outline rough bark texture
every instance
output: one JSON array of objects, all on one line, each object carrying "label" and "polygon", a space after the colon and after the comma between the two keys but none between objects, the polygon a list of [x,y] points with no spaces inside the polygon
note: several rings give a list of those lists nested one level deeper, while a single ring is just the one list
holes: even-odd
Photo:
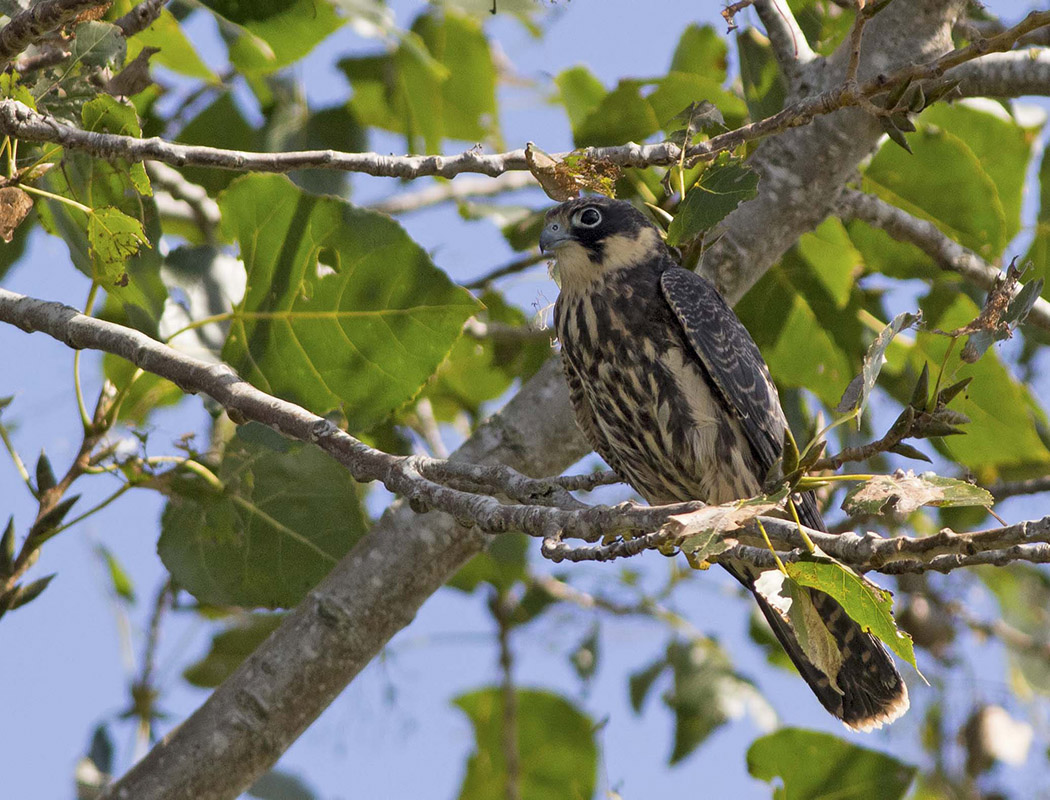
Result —
[{"label": "rough bark texture", "polygon": [[[198,711],[103,796],[133,800],[214,800],[234,797],[263,773],[396,633],[411,620],[422,602],[483,546],[483,539],[440,513],[419,516],[396,506],[284,623]],[[709,252],[704,265],[735,302],[796,239],[824,219],[844,183],[879,139],[879,127],[860,111],[839,112],[764,142],[753,160],[763,177],[757,198],[740,207],[724,221],[725,236]],[[459,458],[505,462],[528,474],[552,474],[579,458],[585,449],[572,421],[565,388],[555,364],[548,364],[495,420],[481,430],[456,454]],[[860,75],[865,77],[945,51],[960,0],[898,1],[874,19],[866,29]],[[826,62],[818,59],[805,66],[804,92],[831,87],[843,77],[848,53]]]},{"label": "rough bark texture", "polygon": [[[882,132],[876,120],[860,109],[845,109],[814,119],[810,125],[788,131],[763,141],[749,162],[761,176],[758,196],[741,206],[723,222],[720,239],[705,253],[701,270],[713,280],[731,302],[736,302],[800,235],[816,227],[832,211],[840,189],[875,146]],[[858,78],[863,81],[905,65],[931,60],[951,48],[950,27],[962,3],[957,0],[923,0],[923,2],[894,2],[865,26]],[[803,67],[799,94],[816,94],[842,84],[850,52],[842,46],[830,59],[816,59]]]},{"label": "rough bark texture", "polygon": [[[303,601],[261,647],[184,724],[147,754],[105,797],[129,800],[235,798],[274,762],[359,673],[395,633],[409,624],[422,603],[489,540],[482,534],[461,526],[445,513],[414,514],[405,504],[395,503],[366,536]],[[505,463],[534,475],[557,474],[589,451],[568,411],[568,393],[555,358],[500,413],[487,422],[457,452],[455,458],[478,463]]]}]

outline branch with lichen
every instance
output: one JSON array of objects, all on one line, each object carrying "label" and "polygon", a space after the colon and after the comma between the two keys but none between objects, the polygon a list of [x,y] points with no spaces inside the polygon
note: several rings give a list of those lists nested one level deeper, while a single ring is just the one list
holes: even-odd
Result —
[{"label": "branch with lichen", "polygon": [[[31,142],[60,144],[67,149],[83,151],[104,159],[123,158],[133,162],[153,160],[176,166],[198,166],[239,171],[286,172],[307,168],[359,172],[379,177],[414,178],[433,176],[449,178],[466,173],[479,173],[495,177],[509,171],[523,171],[531,169],[524,149],[486,156],[472,149],[457,155],[392,156],[375,153],[351,153],[329,150],[265,153],[179,144],[156,137],[142,139],[114,134],[83,131],[10,99],[0,102],[0,134]],[[813,118],[849,107],[865,106],[873,99],[904,83],[939,79],[949,70],[990,53],[1010,50],[1021,37],[1050,24],[1050,11],[1032,12],[1022,22],[992,37],[952,51],[932,61],[908,65],[860,84],[847,82],[822,93],[805,98],[764,119],[683,148],[673,142],[586,148],[577,153],[561,153],[552,157],[560,161],[574,154],[596,163],[620,167],[650,167],[711,160],[720,153],[788,129],[808,124]]]},{"label": "branch with lichen", "polygon": [[[81,314],[68,306],[36,300],[0,288],[0,319],[28,331],[42,331],[74,348],[102,350],[125,358],[140,368],[166,378],[190,391],[208,394],[234,417],[261,422],[292,438],[318,445],[360,481],[378,480],[391,491],[410,500],[416,510],[436,509],[492,535],[519,530],[544,541],[540,552],[553,560],[610,560],[650,550],[674,551],[691,536],[671,518],[707,508],[696,502],[644,508],[629,503],[614,507],[584,505],[555,480],[532,479],[505,465],[483,465],[418,456],[397,456],[372,448],[318,416],[249,385],[225,365],[201,362],[133,330]],[[946,532],[922,539],[884,538],[873,533],[833,535],[764,516],[763,521],[772,541],[784,548],[774,553],[757,545],[749,517],[744,524],[727,526],[716,536],[733,545],[723,554],[713,554],[711,561],[731,557],[766,567],[769,558],[797,559],[807,552],[806,536],[824,552],[857,569],[896,572],[947,570],[979,563],[1004,563],[1017,560],[1050,562],[1050,518],[976,533]],[[579,539],[586,545],[569,545],[565,539]]]}]

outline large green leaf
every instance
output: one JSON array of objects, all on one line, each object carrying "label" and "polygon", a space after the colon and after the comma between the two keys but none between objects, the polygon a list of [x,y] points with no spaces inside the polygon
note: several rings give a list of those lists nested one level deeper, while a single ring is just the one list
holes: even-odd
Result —
[{"label": "large green leaf", "polygon": [[673,55],[670,69],[674,72],[684,72],[702,75],[720,84],[727,79],[727,46],[723,37],[709,25],[698,25],[694,23],[689,25],[683,30]]},{"label": "large green leaf", "polygon": [[587,67],[580,65],[565,70],[556,76],[555,83],[558,87],[561,101],[574,131],[581,126],[588,116],[596,110],[607,93],[601,81],[590,72]]},{"label": "large green leaf", "polygon": [[[548,692],[530,689],[516,689],[515,694],[520,800],[591,800],[597,780],[598,754],[593,722],[566,699]],[[487,688],[458,696],[453,702],[468,715],[474,727],[475,749],[470,757],[459,795],[460,800],[499,800],[506,797],[507,769],[504,753],[503,717],[504,707],[501,689]]]},{"label": "large green leaf", "polygon": [[466,320],[481,307],[466,291],[454,286],[397,224],[384,215],[357,208],[336,198],[306,195],[284,177],[255,175],[240,179],[220,196],[224,231],[239,241],[249,283],[243,302],[236,308],[223,358],[255,385],[322,414],[341,407],[353,431],[369,428],[414,396],[450,350]]},{"label": "large green leaf", "polygon": [[899,800],[906,794],[917,769],[881,752],[857,746],[830,734],[793,728],[785,728],[756,740],[747,752],[748,771],[753,777],[769,782],[779,777],[783,785],[774,789],[774,800]]},{"label": "large green leaf", "polygon": [[797,244],[798,255],[809,264],[838,307],[843,308],[848,304],[863,262],[862,256],[853,245],[841,221],[830,216],[813,231],[802,235]]},{"label": "large green leaf", "polygon": [[304,56],[346,22],[336,12],[329,0],[265,0],[261,2],[239,2],[235,0],[210,0],[206,3],[218,14],[243,29],[229,46],[230,61],[239,71],[249,74],[266,74],[290,65]]},{"label": "large green leaf", "polygon": [[1047,279],[1044,285],[1044,295],[1050,294],[1050,150],[1044,150],[1038,175],[1039,187],[1039,208],[1034,237],[1028,251],[1025,255],[1022,264],[1031,263],[1034,276]]},{"label": "large green leaf", "polygon": [[[641,90],[646,82],[635,80],[621,80],[617,87],[603,97],[597,106],[574,131],[574,142],[577,147],[592,146],[611,146],[630,141],[642,142],[658,130],[666,120],[659,119],[650,103],[642,94]],[[680,111],[680,106],[672,115]]]},{"label": "large green leaf", "polygon": [[780,111],[784,104],[786,93],[777,63],[768,40],[751,27],[739,33],[736,39],[744,96],[750,116],[755,121],[771,116]]},{"label": "large green leaf", "polygon": [[1023,189],[1026,173],[1037,131],[1024,128],[1010,117],[999,106],[997,114],[960,103],[936,103],[925,110],[920,117],[922,123],[939,127],[960,138],[976,156],[983,170],[993,180],[1004,214],[1004,244],[1009,241],[1020,231]]},{"label": "large green leaf", "polygon": [[[262,138],[243,116],[231,92],[222,92],[217,98],[186,124],[177,137],[177,141],[184,144],[214,146],[217,141],[222,141],[222,147],[241,150],[263,150]],[[188,180],[205,187],[212,194],[217,193],[238,177],[236,172],[188,166],[180,169]]]},{"label": "large green leaf", "polygon": [[175,581],[204,604],[275,608],[294,606],[315,585],[364,533],[366,526],[356,485],[344,468],[315,447],[291,444],[265,427],[253,424],[244,432],[254,440],[248,441],[241,432],[228,444],[217,474],[225,488],[220,492],[192,476],[172,481],[169,501],[163,515],[158,552]]},{"label": "large green leaf", "polygon": [[911,636],[898,629],[892,614],[892,595],[839,563],[829,561],[807,560],[785,564],[788,576],[797,583],[828,594],[840,604],[849,616],[866,630],[886,644],[893,652],[917,669]]},{"label": "large green leaf", "polygon": [[[143,47],[156,47],[160,51],[152,57],[152,63],[160,64],[173,71],[186,76],[215,82],[218,78],[201,59],[196,50],[183,31],[181,26],[173,14],[163,7],[159,16],[151,25],[128,40],[128,61],[136,57]],[[110,9],[109,14],[112,19],[129,12],[136,3],[131,0],[117,0]]]},{"label": "large green leaf", "polygon": [[1010,237],[1006,214],[996,184],[973,151],[961,138],[941,128],[924,125],[909,140],[914,156],[892,143],[881,148],[863,175],[864,189],[917,216],[931,221],[952,238],[987,258],[995,258],[1001,254]]},{"label": "large green leaf", "polygon": [[[527,380],[551,356],[552,348],[550,340],[542,337],[520,340],[478,339],[464,335],[455,344],[447,357],[423,391],[423,396],[431,400],[436,418],[440,421],[453,421],[463,410],[474,416],[483,413],[483,404],[504,394],[516,380]],[[484,320],[523,328],[527,323],[526,315],[519,309],[510,305],[495,291],[487,291],[479,299],[486,305]]]},{"label": "large green leaf", "polygon": [[447,8],[443,11],[426,12],[416,19],[411,30],[402,37],[397,48],[386,55],[344,59],[339,64],[355,90],[350,105],[363,123],[405,134],[411,150],[437,152],[446,137],[474,142],[498,140],[498,122],[495,92],[496,72],[490,48],[478,21],[469,16]]}]

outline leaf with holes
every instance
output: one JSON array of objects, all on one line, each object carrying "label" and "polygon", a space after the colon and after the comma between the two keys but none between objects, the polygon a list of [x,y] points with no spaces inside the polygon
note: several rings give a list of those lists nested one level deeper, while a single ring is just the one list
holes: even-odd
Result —
[{"label": "leaf with holes", "polygon": [[87,234],[94,278],[106,288],[116,285],[121,285],[126,281],[125,262],[137,253],[143,245],[149,246],[142,224],[137,220],[112,207],[95,208],[88,218]]},{"label": "leaf with holes", "polygon": [[850,514],[876,514],[892,512],[903,514],[908,514],[923,506],[946,507],[969,506],[991,506],[995,500],[987,490],[965,481],[929,474],[916,475],[910,470],[875,477],[851,489],[843,501],[842,507]]},{"label": "leaf with holes", "polygon": [[687,194],[668,229],[667,243],[673,247],[710,229],[737,207],[740,203],[750,199],[756,195],[759,178],[758,174],[738,160],[724,160],[709,167]]},{"label": "leaf with holes", "polygon": [[838,405],[835,410],[840,413],[846,413],[856,409],[858,413],[862,412],[874,388],[882,368],[886,361],[885,352],[896,335],[919,322],[921,318],[921,313],[915,314],[905,312],[897,315],[889,324],[884,327],[869,347],[865,356],[861,374],[855,377],[847,387]]},{"label": "leaf with holes", "polygon": [[302,192],[284,177],[257,175],[237,180],[219,198],[225,233],[239,241],[248,278],[244,300],[236,307],[222,357],[256,386],[322,414],[341,407],[352,431],[370,428],[415,395],[453,347],[465,321],[482,307],[468,292],[453,285],[403,229],[387,216],[358,208],[335,197],[318,197]]}]

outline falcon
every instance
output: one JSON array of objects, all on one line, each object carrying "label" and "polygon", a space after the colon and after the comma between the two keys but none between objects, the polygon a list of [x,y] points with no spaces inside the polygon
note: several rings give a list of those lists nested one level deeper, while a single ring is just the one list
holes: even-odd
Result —
[{"label": "falcon", "polygon": [[[554,257],[560,277],[560,292],[554,308],[554,320],[577,423],[600,456],[651,505],[697,500],[715,505],[760,494],[764,478],[781,454],[787,422],[768,369],[753,339],[713,284],[676,264],[657,227],[630,203],[592,195],[566,202],[548,211],[540,238],[540,249]],[[853,730],[872,730],[901,716],[909,706],[907,689],[888,652],[827,594],[805,589],[839,654],[824,664],[841,664],[836,675],[827,675],[807,657],[789,622],[754,589],[760,570],[743,562],[723,561],[722,565],[752,593],[778,640],[821,704]],[[812,492],[795,496],[801,522],[812,529],[826,530]]]}]

